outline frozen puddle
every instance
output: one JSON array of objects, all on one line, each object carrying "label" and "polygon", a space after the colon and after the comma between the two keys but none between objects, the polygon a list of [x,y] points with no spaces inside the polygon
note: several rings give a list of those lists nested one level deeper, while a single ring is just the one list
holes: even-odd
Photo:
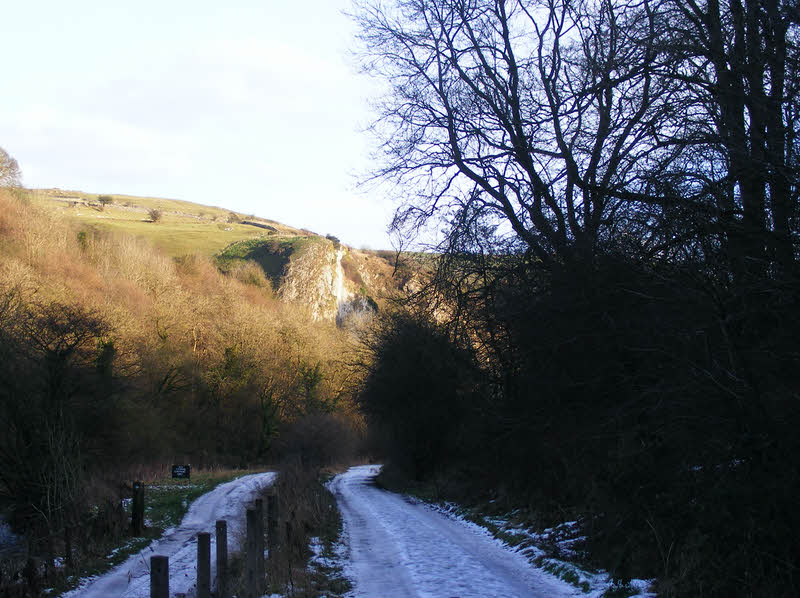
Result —
[{"label": "frozen puddle", "polygon": [[229,551],[235,551],[239,547],[245,531],[245,511],[247,504],[256,498],[262,489],[272,484],[276,473],[262,473],[245,476],[221,485],[194,501],[180,525],[166,532],[164,536],[102,576],[91,580],[75,590],[63,594],[61,598],[150,598],[149,560],[151,555],[164,555],[169,557],[170,594],[193,591],[196,581],[196,560],[197,556],[196,537],[198,532],[211,532],[211,575],[213,580],[215,573],[215,543],[214,530],[216,520],[227,519]]},{"label": "frozen puddle", "polygon": [[381,490],[372,485],[372,479],[379,470],[379,466],[359,466],[335,477],[328,486],[336,498],[343,520],[345,540],[349,547],[350,559],[345,571],[353,583],[353,598],[485,598],[489,597],[550,598],[581,595],[577,589],[530,564],[524,556],[513,551],[492,537],[486,530],[458,518],[449,516],[400,495]]}]

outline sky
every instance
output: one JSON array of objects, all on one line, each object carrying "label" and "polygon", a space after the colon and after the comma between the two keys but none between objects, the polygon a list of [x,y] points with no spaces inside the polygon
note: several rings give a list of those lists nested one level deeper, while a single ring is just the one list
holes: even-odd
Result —
[{"label": "sky", "polygon": [[355,27],[342,11],[350,8],[350,0],[271,0],[187,1],[29,0],[5,3],[0,28],[0,54],[4,62],[0,82],[0,145],[19,162],[25,186],[174,198],[265,217],[322,234],[333,234],[352,247],[389,248],[392,244],[386,232],[393,206],[384,197],[357,188],[358,175],[367,169],[373,141],[364,130],[370,119],[369,101],[378,94],[378,84],[359,73],[353,53]]}]

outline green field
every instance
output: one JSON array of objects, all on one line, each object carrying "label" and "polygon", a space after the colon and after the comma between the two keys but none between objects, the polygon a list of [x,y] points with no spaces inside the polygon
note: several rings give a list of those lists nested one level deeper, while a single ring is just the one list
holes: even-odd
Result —
[{"label": "green field", "polygon": [[[229,210],[178,200],[120,195],[109,195],[114,200],[103,208],[97,200],[98,196],[82,192],[46,189],[29,191],[30,202],[41,205],[75,223],[81,228],[129,234],[146,239],[169,255],[175,257],[192,254],[215,255],[234,242],[249,239],[282,239],[288,237],[308,236],[312,234],[279,223],[250,215],[234,214]],[[152,209],[160,210],[162,216],[155,222],[151,221],[148,211]],[[268,228],[231,221],[236,219],[254,223]]]}]

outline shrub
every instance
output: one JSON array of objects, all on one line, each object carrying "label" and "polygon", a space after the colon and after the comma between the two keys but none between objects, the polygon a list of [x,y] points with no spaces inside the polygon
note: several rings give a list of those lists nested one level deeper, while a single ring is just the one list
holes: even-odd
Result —
[{"label": "shrub", "polygon": [[271,289],[272,285],[266,276],[263,269],[255,261],[249,260],[235,263],[230,270],[230,274],[237,280],[242,283],[260,288]]},{"label": "shrub", "polygon": [[360,274],[357,266],[351,255],[349,253],[341,258],[341,265],[345,275],[349,280],[360,286],[364,286],[364,282]]},{"label": "shrub", "polygon": [[162,216],[162,214],[161,210],[155,209],[149,209],[148,211],[148,215],[150,219],[150,221],[154,223],[160,220]]},{"label": "shrub", "polygon": [[19,166],[16,160],[9,155],[3,148],[0,148],[0,188],[4,187],[13,188],[19,187],[21,183],[21,176]]},{"label": "shrub", "polygon": [[77,234],[77,241],[81,251],[86,251],[88,247],[88,236],[86,231],[79,231]]},{"label": "shrub", "polygon": [[304,417],[287,426],[281,436],[280,448],[289,459],[296,458],[305,468],[316,468],[350,462],[355,455],[357,443],[357,437],[352,425],[341,416],[325,413],[316,413]]},{"label": "shrub", "polygon": [[112,196],[108,195],[99,195],[97,199],[101,206],[101,209],[104,209],[105,206],[110,203],[113,203],[114,200]]},{"label": "shrub", "polygon": [[391,462],[415,480],[425,480],[447,461],[459,457],[458,452],[466,446],[462,433],[462,424],[466,414],[471,412],[478,396],[484,394],[478,369],[470,350],[452,341],[444,328],[424,317],[407,314],[396,314],[389,317],[370,345],[374,362],[359,396],[360,405],[370,421],[382,434],[386,453]]}]

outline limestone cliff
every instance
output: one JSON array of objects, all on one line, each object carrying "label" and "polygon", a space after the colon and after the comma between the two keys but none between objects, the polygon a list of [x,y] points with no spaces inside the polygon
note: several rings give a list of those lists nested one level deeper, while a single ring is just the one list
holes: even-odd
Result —
[{"label": "limestone cliff", "polygon": [[333,240],[318,236],[307,236],[234,243],[216,257],[223,267],[235,261],[251,260],[259,264],[272,283],[276,293],[282,300],[307,306],[312,319],[334,321],[342,327],[368,318],[384,305],[388,298],[401,290],[405,279],[397,276],[387,254],[353,250]]}]

